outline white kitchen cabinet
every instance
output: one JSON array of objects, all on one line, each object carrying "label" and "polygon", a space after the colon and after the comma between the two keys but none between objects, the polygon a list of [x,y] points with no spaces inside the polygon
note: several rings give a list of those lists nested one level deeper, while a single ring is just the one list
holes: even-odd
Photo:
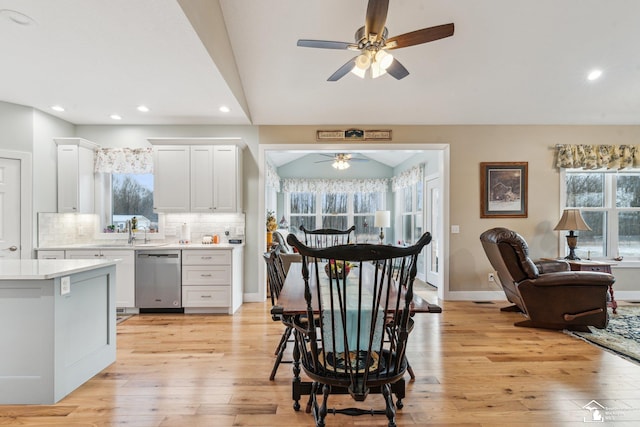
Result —
[{"label": "white kitchen cabinet", "polygon": [[94,213],[94,188],[95,184],[94,173],[94,151],[100,146],[96,144],[81,138],[53,138],[57,145],[57,200],[59,213]]},{"label": "white kitchen cabinet", "polygon": [[95,250],[68,250],[64,252],[67,259],[117,259],[121,261],[116,264],[116,307],[123,308],[131,308],[135,307],[135,251],[124,249],[119,250],[115,249],[97,249]]},{"label": "white kitchen cabinet", "polygon": [[182,304],[185,309],[185,313],[206,312],[225,312],[232,315],[242,303],[242,248],[236,249],[191,249],[182,251]]},{"label": "white kitchen cabinet", "polygon": [[65,257],[65,251],[63,250],[38,250],[37,253],[37,259],[64,259]]},{"label": "white kitchen cabinet", "polygon": [[153,156],[154,164],[154,205],[153,207],[155,212],[188,212],[190,209],[189,201],[190,177],[190,151],[188,146],[159,146],[154,148]]},{"label": "white kitchen cabinet", "polygon": [[229,213],[242,212],[242,149],[235,145],[211,145],[181,146],[161,145],[154,147],[154,210],[158,212],[188,212]]},{"label": "white kitchen cabinet", "polygon": [[213,178],[212,182],[213,188],[213,207],[215,213],[233,213],[242,211],[242,151],[236,146],[214,146],[213,167]]}]

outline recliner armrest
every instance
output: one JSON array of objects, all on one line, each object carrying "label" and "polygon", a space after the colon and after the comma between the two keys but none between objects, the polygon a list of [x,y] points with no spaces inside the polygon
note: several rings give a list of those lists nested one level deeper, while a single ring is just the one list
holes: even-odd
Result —
[{"label": "recliner armrest", "polygon": [[535,279],[526,279],[516,284],[519,286],[523,284],[528,283],[534,286],[564,286],[568,287],[573,286],[611,286],[615,281],[615,277],[608,273],[595,272],[577,271],[567,271],[565,272],[549,273],[541,275]]},{"label": "recliner armrest", "polygon": [[534,263],[538,269],[539,274],[545,274],[564,271],[570,271],[570,267],[569,263],[563,260],[538,259],[534,261]]}]

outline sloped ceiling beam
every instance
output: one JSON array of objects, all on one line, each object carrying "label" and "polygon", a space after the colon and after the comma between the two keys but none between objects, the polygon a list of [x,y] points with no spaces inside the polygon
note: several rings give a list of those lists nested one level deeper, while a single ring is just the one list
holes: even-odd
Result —
[{"label": "sloped ceiling beam", "polygon": [[251,116],[236,63],[235,58],[228,35],[222,11],[218,0],[178,0],[178,3],[184,12],[225,81],[246,115],[251,121]]}]

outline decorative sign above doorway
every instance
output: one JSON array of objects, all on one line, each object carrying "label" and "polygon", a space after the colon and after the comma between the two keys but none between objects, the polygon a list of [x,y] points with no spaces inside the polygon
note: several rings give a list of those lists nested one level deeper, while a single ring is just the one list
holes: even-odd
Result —
[{"label": "decorative sign above doorway", "polygon": [[342,141],[346,140],[367,141],[390,141],[392,138],[392,130],[372,130],[350,129],[346,130],[318,130],[316,136],[317,141]]}]

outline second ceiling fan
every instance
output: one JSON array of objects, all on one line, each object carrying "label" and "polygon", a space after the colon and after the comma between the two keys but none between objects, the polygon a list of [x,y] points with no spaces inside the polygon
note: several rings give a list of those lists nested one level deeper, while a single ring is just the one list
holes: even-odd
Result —
[{"label": "second ceiling fan", "polygon": [[407,76],[409,72],[400,62],[386,51],[430,42],[452,36],[454,32],[454,23],[425,28],[389,38],[387,38],[389,32],[385,26],[389,4],[389,0],[369,0],[365,20],[365,26],[359,28],[355,34],[355,43],[333,41],[301,39],[296,44],[302,47],[333,49],[343,49],[360,51],[360,54],[350,60],[329,77],[327,81],[337,81],[351,71],[363,78],[370,68],[372,79],[387,73],[398,80]]}]

